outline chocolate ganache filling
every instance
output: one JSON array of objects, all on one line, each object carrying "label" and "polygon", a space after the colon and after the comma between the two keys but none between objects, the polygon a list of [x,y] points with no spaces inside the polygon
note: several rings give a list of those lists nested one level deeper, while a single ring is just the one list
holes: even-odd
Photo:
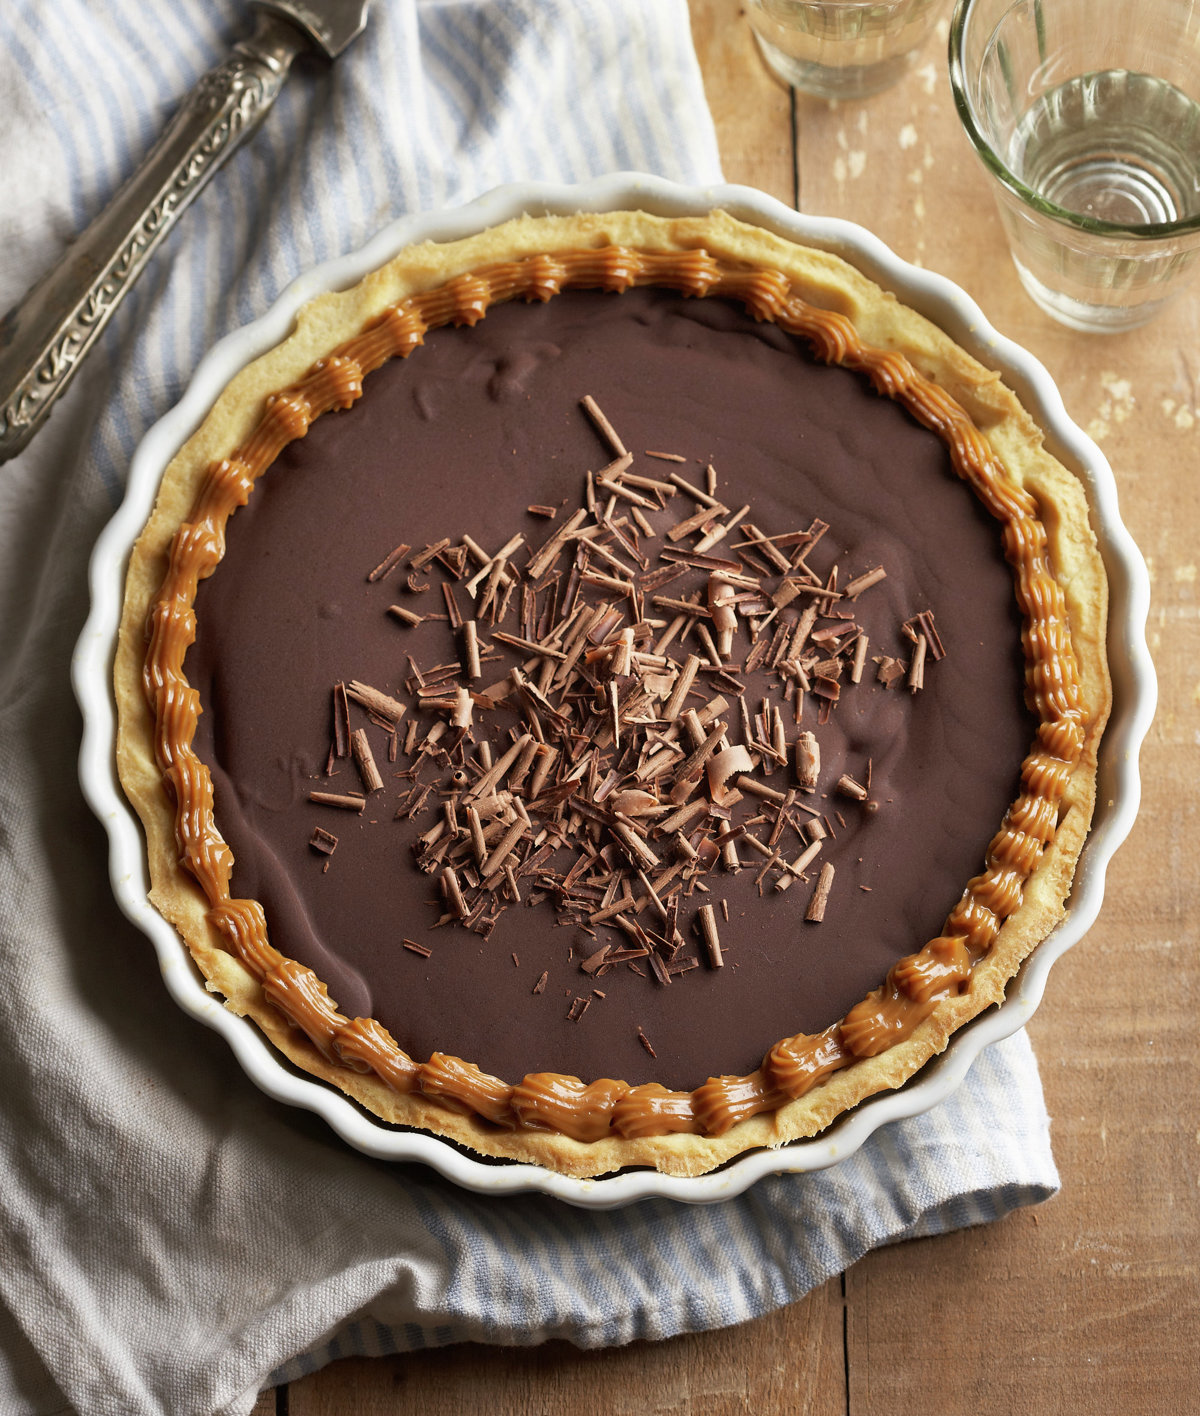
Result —
[{"label": "chocolate ganache filling", "polygon": [[[434,329],[416,353],[373,372],[355,409],[323,416],[282,454],[229,525],[226,556],[196,597],[197,635],[185,668],[204,705],[194,745],[214,777],[216,818],[235,858],[233,893],[263,902],[274,947],[314,969],[344,1014],[376,1017],[413,1058],[448,1052],[510,1081],[541,1070],[690,1089],[712,1075],[751,1072],[779,1037],[823,1030],[880,983],[892,964],[938,934],[1019,788],[1019,765],[1034,731],[1024,704],[1019,618],[995,523],[954,472],[944,443],[851,371],[814,362],[801,342],[726,302],[640,288],[620,295],[569,291],[542,305],[496,305],[476,327]],[[649,478],[674,472],[703,488],[707,464],[716,468],[716,496],[770,538],[828,523],[806,562],[824,583],[835,565],[842,586],[879,566],[885,571],[846,610],[871,644],[861,682],[842,681],[832,711],[809,694],[796,726],[777,672],[746,668],[750,640],[740,631],[727,678],[698,672],[689,706],[723,695],[729,743],[741,742],[743,718],[731,678],[757,713],[764,698],[785,709],[789,737],[812,730],[822,757],[817,791],[796,796],[801,825],[817,813],[828,833],[806,880],[781,891],[743,841],[736,872],[719,862],[693,877],[677,908],[684,968],[664,979],[642,961],[584,971],[604,943],[630,943],[612,920],[585,928],[529,877],[483,935],[462,927],[448,910],[438,873],[419,870],[413,847],[442,817],[447,776],[432,758],[389,757],[387,734],[355,707],[384,783],[357,813],[313,805],[309,793],[364,790],[349,756],[330,760],[332,686],[357,680],[413,705],[413,673],[462,660],[439,585],[450,579],[466,615],[470,597],[438,561],[412,573],[407,556],[372,583],[366,576],[397,543],[421,550],[468,537],[491,555],[521,532],[518,566],[583,504],[586,473],[601,471],[613,454],[580,403],[592,396]],[[874,659],[911,659],[903,624],[932,611],[945,656],[926,664],[922,689],[880,679]],[[697,509],[684,493],[643,513],[657,536],[630,520],[626,536],[654,571],[668,530]],[[493,684],[528,656],[489,637],[492,628],[522,636],[519,593],[506,620],[479,626],[485,661],[473,689]],[[475,710],[471,733],[501,755],[523,722],[513,707]],[[701,904],[713,904],[724,966],[714,968],[694,924]],[[707,572],[687,566],[661,593],[704,601]],[[765,842],[774,816],[749,792],[731,809],[727,830],[762,815]],[[797,788],[791,754],[755,774],[777,793]],[[821,921],[804,919],[823,862],[836,873]],[[419,781],[435,785],[416,815],[395,817]],[[791,861],[807,840],[790,826],[776,844]],[[865,801],[835,789],[842,775],[867,786]],[[676,663],[704,650],[691,640],[667,650]],[[337,841],[331,855],[310,845],[317,827]],[[546,865],[565,876],[573,856],[560,849]],[[737,530],[710,553],[736,559]],[[776,616],[790,625],[803,607],[793,603]],[[620,598],[590,586],[588,604]],[[647,459],[646,450],[667,451],[684,462]],[[646,596],[645,616],[672,619]],[[439,714],[420,713],[421,737]]]}]

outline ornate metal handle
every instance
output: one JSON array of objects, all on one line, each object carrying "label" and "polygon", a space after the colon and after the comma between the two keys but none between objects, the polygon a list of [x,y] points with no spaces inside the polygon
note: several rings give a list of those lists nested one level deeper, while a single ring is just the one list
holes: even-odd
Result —
[{"label": "ornate metal handle", "polygon": [[265,117],[281,88],[296,55],[307,43],[295,27],[269,14],[259,14],[255,36],[236,45],[230,57],[201,80],[140,167],[68,251],[62,261],[0,323],[0,463],[16,455],[32,438],[155,249],[222,163]]}]

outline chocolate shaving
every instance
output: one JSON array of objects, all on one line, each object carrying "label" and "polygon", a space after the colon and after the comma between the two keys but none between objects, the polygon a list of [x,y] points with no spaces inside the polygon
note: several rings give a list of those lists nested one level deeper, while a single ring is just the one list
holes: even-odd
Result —
[{"label": "chocolate shaving", "polygon": [[411,818],[420,812],[433,789],[432,784],[426,783],[421,783],[414,786],[409,795],[398,807],[396,813],[396,819]]},{"label": "chocolate shaving", "polygon": [[345,758],[349,752],[349,710],[347,700],[347,691],[343,682],[339,681],[333,687],[333,718],[334,754],[339,758]]},{"label": "chocolate shaving", "polygon": [[822,848],[822,840],[815,840],[806,847],[794,861],[784,866],[785,872],[775,883],[775,891],[785,891],[793,884],[796,879],[804,878],[804,872],[820,852]]},{"label": "chocolate shaving", "polygon": [[801,789],[808,793],[815,792],[819,778],[820,768],[820,748],[815,735],[810,731],[804,731],[798,735],[795,745],[795,765],[797,781]]},{"label": "chocolate shaving", "polygon": [[315,850],[325,856],[331,856],[336,848],[338,839],[336,835],[320,827],[315,827],[308,844]]},{"label": "chocolate shaving", "polygon": [[852,579],[845,587],[843,592],[846,598],[852,599],[856,598],[867,589],[885,579],[887,572],[882,566],[876,566],[870,570]]},{"label": "chocolate shaving", "polygon": [[411,549],[407,544],[400,544],[395,548],[372,570],[367,575],[367,581],[373,583],[391,572],[395,567]]},{"label": "chocolate shaving", "polygon": [[403,623],[411,627],[421,624],[425,617],[398,605],[389,605],[386,612]]},{"label": "chocolate shaving", "polygon": [[366,797],[349,794],[341,794],[318,791],[310,791],[307,799],[315,804],[323,805],[360,812],[366,807]]},{"label": "chocolate shaving", "polygon": [[835,872],[833,864],[827,861],[822,866],[818,880],[806,911],[805,918],[807,922],[819,922],[823,920]]},{"label": "chocolate shaving", "polygon": [[440,552],[451,544],[450,538],[443,538],[433,545],[427,547],[422,551],[411,557],[409,564],[410,571],[417,572],[423,569],[437,557]]},{"label": "chocolate shaving", "polygon": [[689,568],[685,565],[665,565],[656,570],[638,576],[638,589],[645,595],[652,595],[657,590],[661,590],[674,581],[681,581]]},{"label": "chocolate shaving", "polygon": [[[628,502],[635,508],[644,508],[650,510],[658,510],[657,503],[605,475],[598,475],[595,480],[596,487],[615,497]],[[629,464],[624,457],[613,466],[622,470]]]},{"label": "chocolate shaving", "polygon": [[438,552],[436,559],[456,578],[460,578],[465,571],[468,554],[466,546],[451,546]]},{"label": "chocolate shaving", "polygon": [[448,620],[452,630],[456,632],[462,628],[463,618],[456,599],[453,586],[447,581],[443,581],[441,588],[447,611]]},{"label": "chocolate shaving", "polygon": [[790,567],[790,561],[778,548],[771,539],[767,537],[754,525],[748,522],[742,527],[749,543],[760,552],[775,570],[787,573]]},{"label": "chocolate shaving", "polygon": [[466,920],[470,914],[461,890],[460,884],[455,869],[448,867],[442,871],[441,882],[443,893],[452,912],[462,920]]},{"label": "chocolate shaving", "polygon": [[901,626],[902,632],[915,646],[923,635],[927,642],[928,657],[935,662],[945,657],[945,650],[934,625],[933,611],[923,611],[907,620]]},{"label": "chocolate shaving", "polygon": [[[721,750],[706,761],[706,770],[712,799],[719,805],[728,799],[729,783],[741,774],[752,772],[755,766],[753,758],[744,746],[738,744]],[[698,755],[714,743],[714,736],[719,737],[715,728]],[[716,728],[723,729],[723,725],[718,724]]]},{"label": "chocolate shaving", "polygon": [[705,903],[698,909],[697,916],[699,928],[711,967],[717,969],[723,967],[724,960],[717,930],[714,908],[711,904]]},{"label": "chocolate shaving", "polygon": [[568,539],[582,524],[588,514],[587,508],[581,508],[553,534],[541,549],[531,559],[526,567],[526,577],[537,581],[542,576],[562,551]]},{"label": "chocolate shaving", "polygon": [[881,655],[873,657],[873,661],[877,666],[877,678],[887,689],[897,679],[905,676],[906,672],[905,668],[901,661],[890,656]]},{"label": "chocolate shaving", "polygon": [[468,678],[473,681],[479,679],[482,675],[477,626],[475,619],[463,620],[461,627],[465,671]]},{"label": "chocolate shaving", "polygon": [[652,596],[651,603],[657,607],[669,609],[690,618],[710,618],[710,612],[707,607],[689,600],[682,600],[660,595]]},{"label": "chocolate shaving", "polygon": [[675,487],[684,492],[699,504],[714,509],[720,507],[721,513],[726,510],[717,500],[715,496],[702,490],[687,482],[680,474],[670,473],[669,480]]},{"label": "chocolate shaving", "polygon": [[407,711],[407,706],[382,692],[356,680],[352,680],[345,688],[345,695],[392,725],[397,724]]},{"label": "chocolate shaving", "polygon": [[369,794],[383,789],[384,782],[373,757],[365,729],[357,729],[351,735],[351,753],[365,790]]},{"label": "chocolate shaving", "polygon": [[581,963],[580,967],[582,971],[593,976],[601,970],[611,949],[611,945],[605,944]]},{"label": "chocolate shaving", "polygon": [[907,675],[907,684],[911,691],[915,693],[924,687],[924,666],[928,642],[922,632],[917,637],[914,651]]},{"label": "chocolate shaving", "polygon": [[494,629],[491,638],[508,646],[520,649],[531,655],[552,659],[557,662],[566,662],[567,656],[559,650],[547,645],[523,637]]},{"label": "chocolate shaving", "polygon": [[915,619],[928,643],[929,657],[936,662],[945,657],[945,649],[934,624],[934,615],[932,610],[926,610],[918,614]]},{"label": "chocolate shaving", "polygon": [[585,395],[581,400],[581,405],[608,443],[618,458],[622,458],[628,455],[626,447],[607,418],[591,395]]},{"label": "chocolate shaving", "polygon": [[589,998],[576,996],[573,1000],[566,1016],[569,1021],[576,1022],[580,1020],[590,1005],[591,1000]]},{"label": "chocolate shaving", "polygon": [[722,504],[710,498],[705,498],[706,504],[698,512],[678,522],[667,530],[666,534],[668,539],[673,542],[681,540],[699,530],[707,530],[710,524],[720,516],[728,513],[729,509]]}]

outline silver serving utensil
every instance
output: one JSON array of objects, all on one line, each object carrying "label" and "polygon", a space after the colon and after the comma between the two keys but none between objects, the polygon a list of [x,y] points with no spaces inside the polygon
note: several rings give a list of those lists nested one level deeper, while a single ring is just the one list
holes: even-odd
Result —
[{"label": "silver serving utensil", "polygon": [[250,0],[257,13],[254,35],[236,44],[228,58],[201,79],[142,164],[48,274],[0,322],[0,463],[18,454],[34,436],[120,302],[169,230],[230,154],[253,133],[273,104],[297,55],[311,45],[334,60],[365,27],[369,0]]}]

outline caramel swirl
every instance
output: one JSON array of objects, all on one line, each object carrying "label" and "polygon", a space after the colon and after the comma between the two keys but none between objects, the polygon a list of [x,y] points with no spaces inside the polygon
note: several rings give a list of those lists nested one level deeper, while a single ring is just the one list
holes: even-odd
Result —
[{"label": "caramel swirl", "polygon": [[437,1099],[445,1105],[464,1111],[473,1111],[492,1123],[510,1128],[517,1125],[512,1106],[513,1088],[499,1079],[485,1073],[475,1065],[442,1053],[435,1053],[418,1072],[418,1086],[423,1093]]},{"label": "caramel swirl", "polygon": [[610,1133],[616,1104],[631,1090],[627,1082],[603,1078],[588,1085],[577,1078],[554,1073],[537,1073],[528,1075],[512,1089],[512,1107],[522,1125],[536,1129],[550,1129],[584,1142],[597,1141]]},{"label": "caramel swirl", "polygon": [[722,1136],[739,1122],[769,1110],[775,1110],[786,1098],[786,1094],[777,1089],[763,1070],[759,1070],[747,1076],[726,1076],[710,1079],[692,1093],[692,1103],[703,1134]]},{"label": "caramel swirl", "polygon": [[374,1072],[396,1093],[408,1093],[416,1088],[420,1069],[417,1064],[400,1049],[388,1031],[374,1019],[357,1018],[341,1029],[334,1043],[334,1050],[344,1064],[359,1072]]},{"label": "caramel swirl", "polygon": [[782,1040],[769,1050],[763,1062],[762,1070],[774,1088],[785,1093],[789,1098],[796,1099],[806,1094],[829,1074],[846,1065],[849,1059],[841,1041],[838,1026],[834,1025],[820,1034],[811,1036],[801,1034]]},{"label": "caramel swirl", "polygon": [[659,1083],[648,1083],[630,1090],[617,1101],[613,1114],[613,1130],[626,1139],[662,1136],[677,1133],[697,1134],[701,1128],[690,1094],[668,1090]]},{"label": "caramel swirl", "polygon": [[[240,448],[210,466],[193,509],[170,545],[168,567],[147,622],[143,685],[154,720],[154,747],[165,786],[174,798],[178,856],[200,885],[225,948],[257,979],[267,1000],[331,1062],[377,1076],[397,1094],[418,1091],[450,1109],[469,1112],[498,1127],[557,1131],[580,1142],[684,1133],[720,1136],[748,1117],[775,1110],[861,1057],[875,1056],[910,1035],[941,999],[969,988],[972,968],[987,954],[1055,833],[1062,799],[1085,738],[1078,667],[1070,641],[1063,594],[1051,571],[1037,500],[1010,478],[986,439],[957,400],[918,372],[904,353],[865,346],[847,316],[805,303],[780,271],[732,267],[699,250],[654,253],[612,245],[594,249],[544,253],[480,268],[392,305],[294,384],[267,397],[256,425]],[[1027,695],[1040,726],[1021,771],[1021,792],[986,851],[983,872],[971,880],[937,938],[893,966],[885,983],[822,1034],[782,1039],[752,1075],[711,1078],[690,1094],[606,1079],[590,1083],[553,1073],[531,1074],[513,1086],[443,1053],[419,1065],[376,1020],[344,1017],[314,973],[272,948],[260,904],[229,897],[233,858],[214,821],[211,777],[192,749],[200,702],[183,674],[184,656],[195,635],[194,602],[198,583],[221,562],[227,522],[285,446],[327,410],[350,407],[361,394],[364,377],[392,357],[409,357],[432,327],[479,322],[493,303],[514,299],[545,301],[567,288],[623,289],[648,284],[739,300],[754,316],[806,341],[819,359],[858,371],[946,443],[958,474],[998,521],[1023,621]]]}]

